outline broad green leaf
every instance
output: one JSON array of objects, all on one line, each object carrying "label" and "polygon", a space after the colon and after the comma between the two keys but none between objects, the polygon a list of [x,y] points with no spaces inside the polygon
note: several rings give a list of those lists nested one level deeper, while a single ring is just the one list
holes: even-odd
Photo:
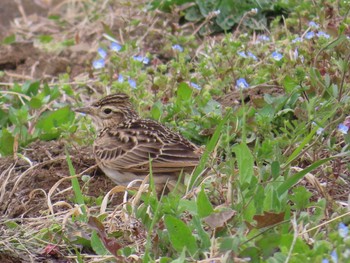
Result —
[{"label": "broad green leaf", "polygon": [[283,82],[283,86],[286,92],[288,93],[292,93],[294,90],[294,89],[299,87],[299,85],[297,81],[296,82],[295,78],[292,78],[291,76],[287,75],[284,79]]},{"label": "broad green leaf", "polygon": [[17,35],[14,34],[10,35],[4,38],[2,41],[3,44],[9,45],[15,42],[16,40],[16,36]]},{"label": "broad green leaf", "polygon": [[38,37],[40,42],[43,43],[50,43],[53,39],[54,38],[50,35],[41,35]]},{"label": "broad green leaf", "polygon": [[193,92],[192,88],[187,84],[187,83],[183,82],[179,84],[177,91],[177,104],[180,105],[181,105],[182,101],[186,101],[190,100]]},{"label": "broad green leaf", "polygon": [[280,174],[280,163],[277,161],[273,161],[271,164],[271,174],[274,179],[276,179]]},{"label": "broad green leaf", "polygon": [[74,119],[74,113],[70,110],[68,106],[67,106],[57,110],[43,114],[40,118],[36,126],[37,129],[41,130],[41,134],[40,138],[46,140],[57,138],[59,135],[59,129],[61,125],[72,122]]},{"label": "broad green leaf", "polygon": [[91,239],[91,246],[93,250],[94,250],[96,254],[101,255],[105,255],[109,254],[108,250],[104,247],[103,243],[99,237],[96,231],[95,230],[92,232]]},{"label": "broad green leaf", "polygon": [[14,136],[6,129],[4,127],[0,132],[0,153],[4,155],[9,155],[13,153]]},{"label": "broad green leaf", "polygon": [[312,193],[308,191],[305,187],[301,186],[299,186],[292,189],[293,193],[290,197],[290,199],[294,204],[293,208],[294,207],[297,210],[301,210],[307,208],[310,204],[310,200],[309,200],[312,195]]},{"label": "broad green leaf", "polygon": [[162,103],[159,101],[157,101],[153,106],[150,112],[152,119],[156,120],[160,120],[162,113]]},{"label": "broad green leaf", "polygon": [[213,211],[213,208],[203,188],[202,188],[198,195],[197,200],[197,208],[198,216],[201,218],[209,216]]},{"label": "broad green leaf", "polygon": [[243,143],[241,143],[233,148],[233,150],[236,156],[239,172],[239,180],[241,185],[245,184],[246,183],[250,183],[254,174],[253,165],[254,167],[254,160],[252,155],[247,145]]},{"label": "broad green leaf", "polygon": [[42,106],[42,102],[39,98],[35,97],[34,97],[30,100],[29,105],[30,107],[34,109],[38,109]]},{"label": "broad green leaf", "polygon": [[218,9],[218,5],[220,2],[220,0],[196,0],[196,2],[198,6],[203,17],[207,17],[209,13]]},{"label": "broad green leaf", "polygon": [[191,231],[187,225],[182,221],[179,219],[175,217],[170,215],[166,215],[164,218],[165,225],[169,233],[169,237],[172,245],[176,251],[181,252],[182,252],[184,248],[188,248],[187,249],[192,256],[195,255],[196,252],[198,248],[197,247],[196,241]]},{"label": "broad green leaf", "polygon": [[272,188],[274,187],[269,187],[266,191],[265,195],[266,195],[264,202],[264,211],[274,211],[279,212],[281,208],[281,203],[279,199],[279,195],[277,193],[276,189]]}]

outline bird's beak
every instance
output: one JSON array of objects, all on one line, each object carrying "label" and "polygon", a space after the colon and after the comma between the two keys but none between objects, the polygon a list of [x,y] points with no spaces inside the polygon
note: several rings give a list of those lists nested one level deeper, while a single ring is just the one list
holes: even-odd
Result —
[{"label": "bird's beak", "polygon": [[92,107],[80,107],[82,108],[77,108],[73,110],[76,112],[85,114],[92,115],[93,113],[94,112]]}]

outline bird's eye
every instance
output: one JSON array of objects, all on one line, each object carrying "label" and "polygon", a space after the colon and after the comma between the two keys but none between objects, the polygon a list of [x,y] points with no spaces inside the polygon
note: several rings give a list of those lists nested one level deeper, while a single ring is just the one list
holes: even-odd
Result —
[{"label": "bird's eye", "polygon": [[109,114],[113,111],[109,108],[107,108],[102,111],[106,114]]}]

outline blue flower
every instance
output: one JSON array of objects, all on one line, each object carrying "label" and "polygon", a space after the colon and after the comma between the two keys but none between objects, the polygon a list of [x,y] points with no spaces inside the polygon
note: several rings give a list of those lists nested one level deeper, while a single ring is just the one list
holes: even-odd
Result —
[{"label": "blue flower", "polygon": [[133,56],[133,59],[137,61],[142,62],[144,64],[148,64],[149,62],[149,58],[141,56]]},{"label": "blue flower", "polygon": [[298,48],[295,48],[294,52],[293,50],[293,59],[296,60],[297,59],[299,55],[298,50]]},{"label": "blue flower", "polygon": [[292,43],[302,42],[304,40],[300,37],[296,37],[296,38],[292,40]]},{"label": "blue flower", "polygon": [[247,56],[245,52],[243,51],[238,51],[237,54],[242,57],[245,58],[247,58]]},{"label": "blue flower", "polygon": [[339,223],[338,227],[338,231],[339,235],[343,238],[347,237],[348,233],[349,233],[349,229],[348,228],[345,224],[341,222],[342,223]]},{"label": "blue flower", "polygon": [[330,38],[330,35],[322,31],[320,31],[315,35],[318,35],[316,36],[320,38],[321,37],[328,39]]},{"label": "blue flower", "polygon": [[306,32],[305,38],[308,39],[312,39],[315,35],[315,33],[311,31],[307,33]]},{"label": "blue flower", "polygon": [[328,259],[324,259],[323,258],[322,263],[329,263],[329,260]]},{"label": "blue flower", "polygon": [[104,59],[101,59],[93,61],[93,67],[96,69],[100,69],[104,67],[105,65],[105,61]]},{"label": "blue flower", "polygon": [[178,44],[176,44],[172,46],[172,49],[176,51],[183,52],[184,48],[183,50],[183,47]]},{"label": "blue flower", "polygon": [[318,27],[319,29],[319,25],[313,21],[310,21],[309,23],[309,27],[317,29]]},{"label": "blue flower", "polygon": [[338,256],[336,250],[333,250],[331,253],[331,257],[333,262],[336,263],[338,262]]},{"label": "blue flower", "polygon": [[128,78],[128,82],[129,84],[132,88],[136,88],[136,81],[130,78]]},{"label": "blue flower", "polygon": [[253,60],[257,61],[258,59],[254,54],[249,51],[247,53],[248,57],[252,58]]},{"label": "blue flower", "polygon": [[116,80],[120,83],[124,82],[124,78],[122,74],[119,74],[118,76],[118,80]]},{"label": "blue flower", "polygon": [[261,41],[270,41],[270,38],[268,36],[264,35],[259,35],[257,39]]},{"label": "blue flower", "polygon": [[190,82],[190,86],[198,90],[199,90],[203,89],[197,84],[193,82]]},{"label": "blue flower", "polygon": [[283,58],[283,55],[280,53],[276,51],[272,53],[271,56],[274,60],[279,61]]},{"label": "blue flower", "polygon": [[102,48],[98,48],[98,50],[97,51],[101,58],[105,59],[107,56],[107,52]]},{"label": "blue flower", "polygon": [[110,47],[111,50],[117,52],[119,52],[122,48],[122,47],[119,43],[113,42],[111,42]]},{"label": "blue flower", "polygon": [[339,131],[344,134],[347,134],[349,130],[349,127],[345,125],[342,123],[338,125],[338,131]]},{"label": "blue flower", "polygon": [[249,88],[249,84],[247,82],[244,78],[241,78],[237,80],[236,83],[236,87],[241,89],[248,88]]},{"label": "blue flower", "polygon": [[323,133],[324,132],[324,128],[320,128],[322,127],[318,128],[317,132],[316,130],[317,135],[319,135]]},{"label": "blue flower", "polygon": [[149,64],[150,59],[148,57],[144,57],[143,62],[143,64]]}]

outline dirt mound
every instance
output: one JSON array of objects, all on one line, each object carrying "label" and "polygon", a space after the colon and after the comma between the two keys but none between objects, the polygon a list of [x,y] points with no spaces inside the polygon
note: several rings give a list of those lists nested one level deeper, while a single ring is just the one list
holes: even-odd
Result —
[{"label": "dirt mound", "polygon": [[[65,150],[65,145],[60,141],[40,142],[38,141],[28,146],[23,152],[23,158],[19,159],[15,159],[11,157],[1,159],[0,169],[3,171],[0,176],[0,183],[1,187],[0,196],[0,214],[4,215],[11,218],[20,217],[35,217],[44,215],[48,213],[48,197],[53,204],[60,201],[64,201],[73,205],[74,196],[71,184],[70,175],[66,159]],[[96,166],[90,147],[78,148],[80,149],[71,148],[69,151],[73,165],[77,174],[83,173],[92,177],[88,183],[84,182],[79,178],[80,184],[84,195],[92,198],[105,195],[114,185]],[[50,193],[51,189],[56,184],[54,191]],[[117,198],[116,202],[121,199]]]}]

